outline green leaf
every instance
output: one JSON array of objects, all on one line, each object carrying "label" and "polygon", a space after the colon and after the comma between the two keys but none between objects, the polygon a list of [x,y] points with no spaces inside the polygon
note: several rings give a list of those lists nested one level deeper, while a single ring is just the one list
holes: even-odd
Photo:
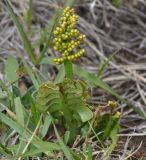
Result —
[{"label": "green leaf", "polygon": [[17,60],[14,56],[8,56],[5,66],[5,72],[7,80],[11,83],[16,81],[18,78],[17,74],[16,73],[19,67]]},{"label": "green leaf", "polygon": [[75,104],[74,108],[75,110],[79,115],[83,123],[84,122],[89,121],[93,116],[93,114],[91,110],[87,107],[83,106],[76,106]]},{"label": "green leaf", "polygon": [[70,131],[70,140],[74,140],[79,132],[79,127],[85,122],[89,120],[93,117],[93,113],[92,112],[88,107],[87,102],[86,102],[89,96],[87,84],[84,81],[78,80],[65,79],[63,82],[55,84],[56,83],[50,82],[41,85],[38,91],[38,94],[36,100],[36,106],[39,111],[42,112],[46,113],[46,111],[49,111],[53,118],[57,119],[60,123],[65,122],[61,125],[66,128],[66,130]]},{"label": "green leaf", "polygon": [[20,97],[18,97],[14,99],[15,106],[16,114],[17,122],[23,126],[24,126],[24,115],[23,110],[24,112],[23,108],[24,109],[23,105],[21,103]]},{"label": "green leaf", "polygon": [[[39,111],[44,112],[47,110],[49,110],[50,113],[54,112],[54,110],[58,110],[59,112],[60,108],[61,110],[62,104],[61,94],[60,94],[58,86],[57,86],[51,82],[49,82],[49,83],[41,85],[38,91],[38,93],[36,101],[36,106]],[[50,110],[54,109],[53,110],[53,111]]]},{"label": "green leaf", "polygon": [[42,137],[44,137],[46,135],[51,123],[51,117],[47,115],[46,116],[44,122],[43,129],[42,127],[42,131],[41,134],[42,132]]}]

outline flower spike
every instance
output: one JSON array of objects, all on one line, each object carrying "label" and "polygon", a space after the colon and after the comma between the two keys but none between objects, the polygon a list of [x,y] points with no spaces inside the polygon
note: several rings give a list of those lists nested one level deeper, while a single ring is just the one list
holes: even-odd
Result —
[{"label": "flower spike", "polygon": [[78,16],[74,14],[74,9],[70,8],[71,7],[66,7],[63,12],[62,17],[60,18],[58,27],[55,29],[54,34],[53,46],[54,50],[59,52],[61,55],[61,57],[59,58],[54,58],[54,62],[57,64],[60,64],[67,60],[71,61],[75,60],[79,58],[85,54],[85,50],[83,49],[79,49],[79,47],[81,43],[85,38],[86,36],[82,34],[81,35],[77,28],[76,30],[76,25],[78,20]]}]

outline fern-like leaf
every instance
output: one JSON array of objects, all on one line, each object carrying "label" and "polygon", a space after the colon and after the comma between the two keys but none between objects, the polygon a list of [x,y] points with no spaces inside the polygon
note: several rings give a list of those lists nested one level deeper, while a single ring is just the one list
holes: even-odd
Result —
[{"label": "fern-like leaf", "polygon": [[46,112],[47,110],[51,113],[55,112],[61,109],[62,105],[62,101],[61,94],[59,90],[59,87],[51,82],[47,83],[49,84],[43,84],[39,89],[36,102],[38,110],[42,112]]},{"label": "fern-like leaf", "polygon": [[93,113],[92,112],[89,108],[87,101],[89,98],[88,87],[86,83],[84,81],[78,80],[65,79],[62,83],[54,84],[56,83],[48,82],[47,84],[43,84],[39,89],[36,102],[38,110],[45,113],[48,110],[51,115],[51,116],[58,120],[65,128],[71,132],[71,139],[75,138],[79,130],[78,130],[83,124],[84,123],[88,121],[93,117]]}]

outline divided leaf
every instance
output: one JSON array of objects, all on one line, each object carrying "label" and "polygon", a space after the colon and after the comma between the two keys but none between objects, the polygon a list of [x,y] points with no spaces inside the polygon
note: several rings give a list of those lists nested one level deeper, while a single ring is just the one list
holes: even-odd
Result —
[{"label": "divided leaf", "polygon": [[[61,83],[55,84],[51,82],[44,84],[40,87],[38,92],[36,104],[39,111],[44,112],[49,111],[51,115],[52,114],[56,112],[60,112],[65,118],[67,120],[71,122],[72,117],[68,116],[71,115],[73,115],[71,116],[78,114],[78,115],[83,123],[91,119],[93,115],[92,111],[88,108],[87,99],[89,98],[88,89],[88,88],[85,82],[78,80],[74,80],[66,79]],[[76,117],[78,121],[78,119],[77,116],[73,116]]]},{"label": "divided leaf", "polygon": [[43,84],[39,89],[36,102],[37,105],[35,106],[37,107],[39,111],[44,112],[49,111],[51,113],[56,112],[54,111],[60,110],[62,106],[62,102],[61,93],[59,91],[59,87],[54,84],[51,82],[47,83],[49,84]]}]

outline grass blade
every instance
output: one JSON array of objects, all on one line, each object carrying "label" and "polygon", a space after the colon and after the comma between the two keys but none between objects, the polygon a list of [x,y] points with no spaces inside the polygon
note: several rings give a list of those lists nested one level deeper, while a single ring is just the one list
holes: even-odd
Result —
[{"label": "grass blade", "polygon": [[24,126],[24,118],[23,107],[21,102],[20,97],[18,97],[14,99],[15,107],[16,112],[16,116],[17,122],[23,126]]},{"label": "grass blade", "polygon": [[106,67],[109,63],[115,56],[120,50],[119,48],[118,50],[112,53],[107,59],[108,60],[105,60],[103,64],[102,64],[100,69],[99,67],[98,75],[96,76],[100,77],[104,71]]},{"label": "grass blade", "polygon": [[51,123],[51,117],[47,115],[46,116],[44,122],[43,129],[42,127],[42,131],[41,134],[42,132],[42,137],[44,137],[46,135]]},{"label": "grass blade", "polygon": [[17,158],[22,157],[23,158],[28,157],[32,157],[37,155],[41,153],[47,153],[45,154],[52,156],[50,155],[54,155],[50,153],[52,152],[49,152],[47,148],[38,148],[36,149],[31,149],[31,151],[28,151],[23,154],[22,153],[14,157]]},{"label": "grass blade", "polygon": [[88,160],[92,160],[92,147],[90,143],[88,146]]},{"label": "grass blade", "polygon": [[27,36],[24,30],[23,29],[23,28],[16,14],[15,14],[10,1],[9,0],[5,0],[5,1],[7,5],[7,7],[9,11],[13,21],[17,28],[21,36],[21,38],[24,44],[25,48],[33,63],[34,63],[36,62],[35,55],[34,55],[32,47],[30,41],[29,41]]},{"label": "grass blade", "polygon": [[34,99],[31,97],[30,96],[31,108],[32,116],[32,120],[33,124],[37,125],[38,121],[39,121],[40,113],[37,109],[36,106]]},{"label": "grass blade", "polygon": [[25,14],[25,18],[28,30],[29,30],[32,22],[32,18],[33,4],[33,0],[29,0],[29,7],[26,13]]},{"label": "grass blade", "polygon": [[12,154],[10,150],[6,148],[3,144],[0,143],[0,156],[2,154],[8,157],[9,158],[13,157],[12,156]]},{"label": "grass blade", "polygon": [[[41,114],[40,118],[36,127],[33,133],[29,139],[29,140],[26,145],[22,152],[23,155],[27,150],[27,149],[29,146],[31,142],[35,136],[38,129],[40,125],[42,118],[43,115]],[[21,157],[18,159],[21,160]]]},{"label": "grass blade", "polygon": [[[31,142],[36,148],[42,148],[46,149],[45,148],[49,151],[56,150],[60,150],[60,149],[59,145],[55,144],[56,143],[46,142],[42,141],[38,136],[34,136]],[[4,123],[12,128],[21,135],[23,135],[24,132],[24,128],[19,124],[8,117],[5,114],[1,113],[0,114],[0,120]],[[25,137],[28,142],[30,138],[33,133],[28,128],[26,131]]]},{"label": "grass blade", "polygon": [[56,125],[52,125],[54,126],[55,133],[57,138],[62,150],[63,150],[64,153],[68,160],[74,160],[74,159],[70,152],[68,148],[64,143],[59,134],[55,126]]}]

